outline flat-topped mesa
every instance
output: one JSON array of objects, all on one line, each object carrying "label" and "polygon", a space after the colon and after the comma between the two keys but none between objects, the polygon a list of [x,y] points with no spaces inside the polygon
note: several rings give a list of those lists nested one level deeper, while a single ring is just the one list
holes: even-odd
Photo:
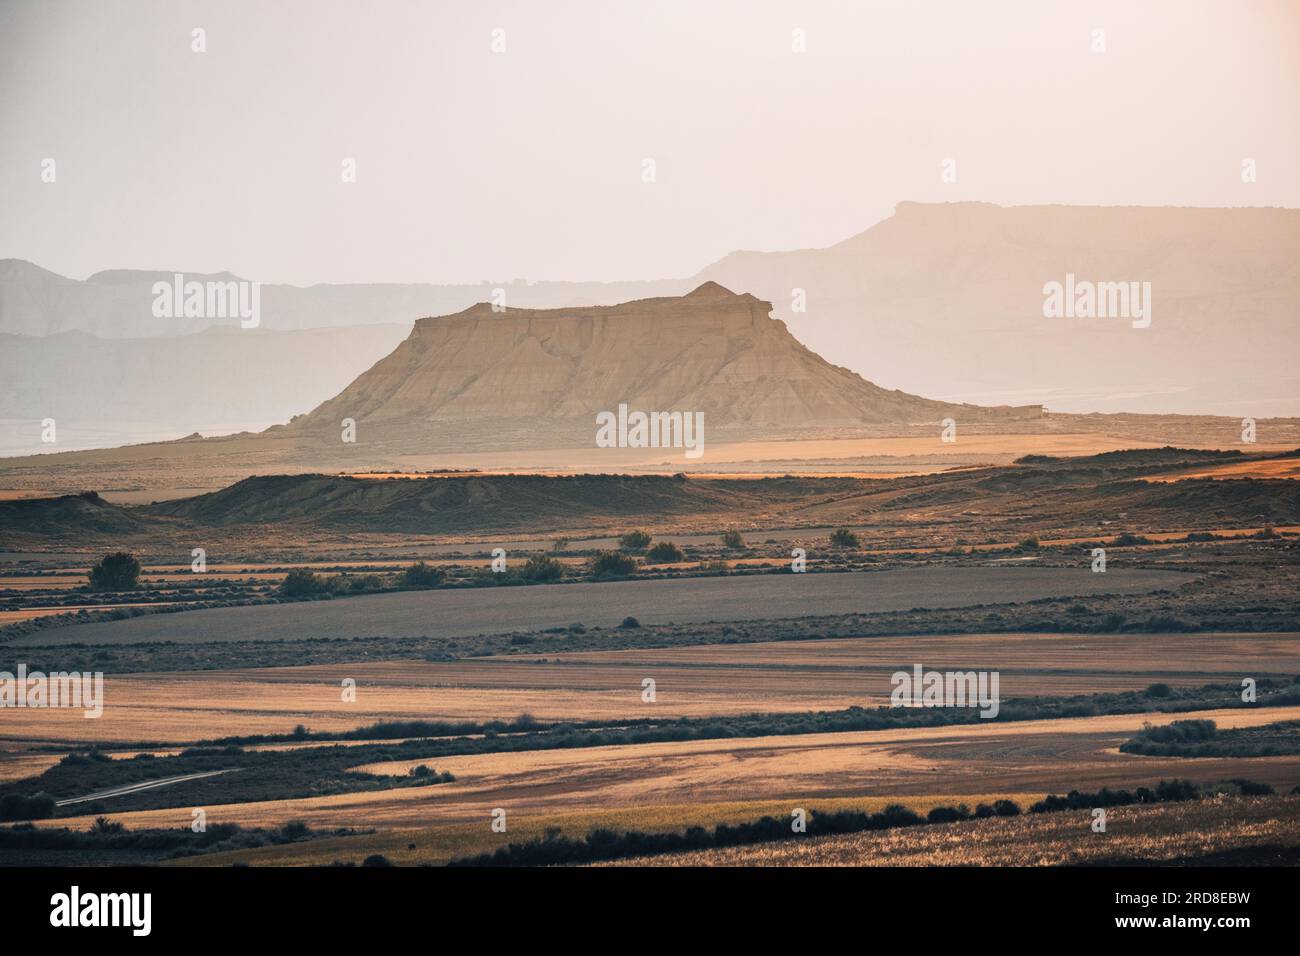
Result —
[{"label": "flat-topped mesa", "polygon": [[935,422],[958,407],[880,388],[846,369],[828,363],[796,341],[782,321],[771,318],[772,304],[708,281],[684,296],[641,299],[610,306],[497,310],[484,302],[452,315],[419,319],[407,340],[336,396],[292,424],[295,429],[336,432],[343,418],[382,427],[390,437],[404,427],[419,429],[433,423],[478,422],[496,419],[594,422],[594,415],[625,403],[635,409],[703,412],[710,425],[805,429],[869,424]]},{"label": "flat-topped mesa", "polygon": [[527,329],[548,330],[572,322],[585,322],[601,327],[605,321],[630,321],[653,322],[657,330],[681,326],[699,330],[711,323],[728,330],[755,327],[770,320],[772,305],[746,293],[735,293],[709,280],[685,295],[650,298],[603,306],[584,306],[541,309],[533,308],[498,307],[488,302],[480,302],[458,313],[418,319],[414,331],[428,334],[432,327],[440,327],[460,321],[488,321],[495,324],[522,323]]}]

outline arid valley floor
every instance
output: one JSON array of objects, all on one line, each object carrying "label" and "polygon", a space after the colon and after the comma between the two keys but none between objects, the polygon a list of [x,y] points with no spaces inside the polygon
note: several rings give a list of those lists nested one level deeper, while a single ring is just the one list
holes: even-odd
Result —
[{"label": "arid valley floor", "polygon": [[[1028,448],[1018,435],[999,459],[955,467],[902,457],[886,478],[846,457],[803,472],[762,465],[745,474],[554,474],[499,471],[261,476],[198,496],[41,496],[23,462],[0,472],[10,491],[0,503],[0,671],[104,672],[103,715],[37,707],[0,711],[0,795],[10,810],[0,863],[441,864],[520,845],[560,862],[721,864],[1296,863],[1300,845],[1300,456],[1277,446],[1061,450],[1059,437]],[[911,668],[999,674],[1001,712],[891,707],[891,675]],[[139,588],[117,592],[87,587],[89,565],[119,548],[138,554],[144,568]],[[592,852],[597,834],[711,834],[704,848],[638,853],[635,839]],[[1213,721],[1193,746],[1159,736],[1175,722]],[[781,822],[782,838],[735,836],[764,816]],[[1191,781],[1195,799],[1149,796],[1170,781]],[[311,593],[289,595],[283,582],[295,570],[314,581]],[[595,562],[612,552],[629,560],[620,574],[599,574]],[[27,824],[21,807],[42,793],[54,806]],[[919,814],[900,828],[871,821],[900,811]],[[418,560],[435,574],[417,586],[404,573]],[[619,539],[635,529],[676,552]],[[1110,806],[1107,830],[1095,832],[1093,806]],[[211,838],[185,837],[201,810]],[[790,829],[796,810],[814,822],[804,834]],[[1035,806],[1079,790],[1071,806]]]}]

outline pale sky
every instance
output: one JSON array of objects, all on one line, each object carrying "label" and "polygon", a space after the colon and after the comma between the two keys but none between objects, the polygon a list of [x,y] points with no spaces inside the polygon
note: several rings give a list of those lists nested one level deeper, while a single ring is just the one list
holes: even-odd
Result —
[{"label": "pale sky", "polygon": [[[0,0],[0,257],[20,257],[76,278],[110,267],[232,272],[266,282],[480,281],[516,278],[592,280],[682,277],[735,249],[791,249],[834,244],[887,216],[898,200],[1300,207],[1300,0],[1061,2],[1056,0],[863,3],[684,0],[508,2],[181,2]],[[1241,161],[1256,160],[1258,182],[1241,183]],[[345,157],[357,162],[357,182],[340,182]],[[940,181],[945,158],[956,159],[957,183]],[[190,50],[195,27],[205,29],[207,53]],[[56,183],[40,179],[45,158],[55,159]],[[806,32],[806,53],[792,52],[793,30]],[[646,158],[655,160],[657,182],[641,182]],[[1105,30],[1106,53],[1091,51],[1095,29]],[[490,48],[496,28],[504,30],[505,52]]]}]

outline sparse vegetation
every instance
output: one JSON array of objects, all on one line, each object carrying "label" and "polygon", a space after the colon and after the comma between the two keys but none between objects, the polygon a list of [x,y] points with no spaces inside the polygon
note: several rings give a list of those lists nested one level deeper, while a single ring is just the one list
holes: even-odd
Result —
[{"label": "sparse vegetation", "polygon": [[312,571],[305,569],[292,569],[285,577],[279,587],[279,591],[282,596],[289,598],[302,598],[315,596],[323,593],[327,590],[321,579]]},{"label": "sparse vegetation", "polygon": [[528,560],[519,574],[523,579],[532,582],[547,582],[556,581],[563,577],[564,571],[564,565],[559,561],[547,555],[539,554],[531,556]]},{"label": "sparse vegetation", "polygon": [[857,534],[848,529],[842,528],[835,530],[830,537],[830,543],[832,547],[843,549],[855,549],[860,547],[860,540]]},{"label": "sparse vegetation", "polygon": [[685,555],[681,548],[671,541],[661,541],[654,544],[646,553],[646,562],[657,564],[679,562],[685,560]]},{"label": "sparse vegetation", "polygon": [[407,588],[421,589],[437,587],[443,582],[445,575],[442,569],[426,564],[422,560],[404,569],[399,579],[400,585]]},{"label": "sparse vegetation", "polygon": [[630,551],[641,551],[648,547],[652,540],[650,535],[643,531],[639,530],[633,530],[622,535],[619,540],[622,549]]},{"label": "sparse vegetation", "polygon": [[1213,720],[1194,719],[1177,721],[1161,726],[1146,725],[1138,734],[1119,748],[1123,752],[1150,756],[1183,757],[1264,757],[1300,754],[1300,721],[1286,721],[1255,727],[1219,730]]},{"label": "sparse vegetation", "polygon": [[203,854],[303,842],[328,837],[352,836],[359,832],[351,828],[323,831],[313,830],[297,820],[276,828],[246,828],[230,823],[211,823],[203,831],[195,832],[189,827],[170,829],[129,829],[119,822],[100,815],[88,829],[79,831],[68,828],[38,827],[26,824],[0,828],[0,849],[12,860],[42,862],[50,852],[93,852],[99,855],[107,854],[122,865]]},{"label": "sparse vegetation", "polygon": [[591,563],[590,572],[595,579],[613,579],[629,577],[635,573],[637,568],[636,562],[630,557],[619,552],[605,551],[599,553]]},{"label": "sparse vegetation", "polygon": [[56,805],[55,799],[47,793],[37,793],[29,796],[17,793],[7,793],[0,797],[0,820],[7,821],[44,819],[53,816]]},{"label": "sparse vegetation", "polygon": [[[965,805],[934,807],[925,818],[903,805],[893,804],[874,814],[850,810],[829,812],[809,811],[804,833],[796,831],[789,820],[767,816],[749,823],[719,825],[711,830],[696,826],[683,831],[653,832],[596,829],[575,840],[553,830],[538,839],[504,845],[493,852],[451,861],[449,866],[541,866],[586,863],[616,859],[725,848],[822,836],[863,833],[910,827],[941,825],[975,819],[1020,817],[1021,808],[1011,799],[998,799],[991,804],[980,804],[973,814]],[[1051,796],[1033,806],[1030,812],[1036,814],[1138,803],[1185,802],[1225,792],[1247,795],[1272,793],[1272,787],[1233,780],[1228,791],[1222,785],[1200,788],[1186,781],[1162,781],[1153,788],[1139,788],[1136,793],[1104,790],[1090,795],[1073,790],[1066,798]]]},{"label": "sparse vegetation", "polygon": [[141,565],[134,555],[126,552],[115,552],[104,557],[91,568],[89,575],[90,588],[99,591],[123,591],[135,589],[138,585],[141,572]]}]

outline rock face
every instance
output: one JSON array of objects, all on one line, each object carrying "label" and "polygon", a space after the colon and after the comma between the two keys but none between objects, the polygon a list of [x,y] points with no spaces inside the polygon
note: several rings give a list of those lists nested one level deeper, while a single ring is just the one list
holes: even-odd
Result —
[{"label": "rock face", "polygon": [[[736,294],[711,281],[684,296],[643,299],[614,306],[494,312],[489,304],[479,304],[454,315],[417,320],[410,337],[333,399],[293,423],[292,429],[337,431],[341,420],[352,417],[360,427],[388,429],[432,423],[517,419],[593,421],[597,412],[616,411],[620,402],[643,411],[703,412],[710,427],[802,429],[855,425],[935,423],[958,407],[875,386],[849,370],[832,365],[797,342],[783,322],[770,318],[771,305],[748,294]],[[960,407],[967,416],[987,413],[969,406]],[[1028,405],[1021,413],[1036,416],[1040,410]]]}]

